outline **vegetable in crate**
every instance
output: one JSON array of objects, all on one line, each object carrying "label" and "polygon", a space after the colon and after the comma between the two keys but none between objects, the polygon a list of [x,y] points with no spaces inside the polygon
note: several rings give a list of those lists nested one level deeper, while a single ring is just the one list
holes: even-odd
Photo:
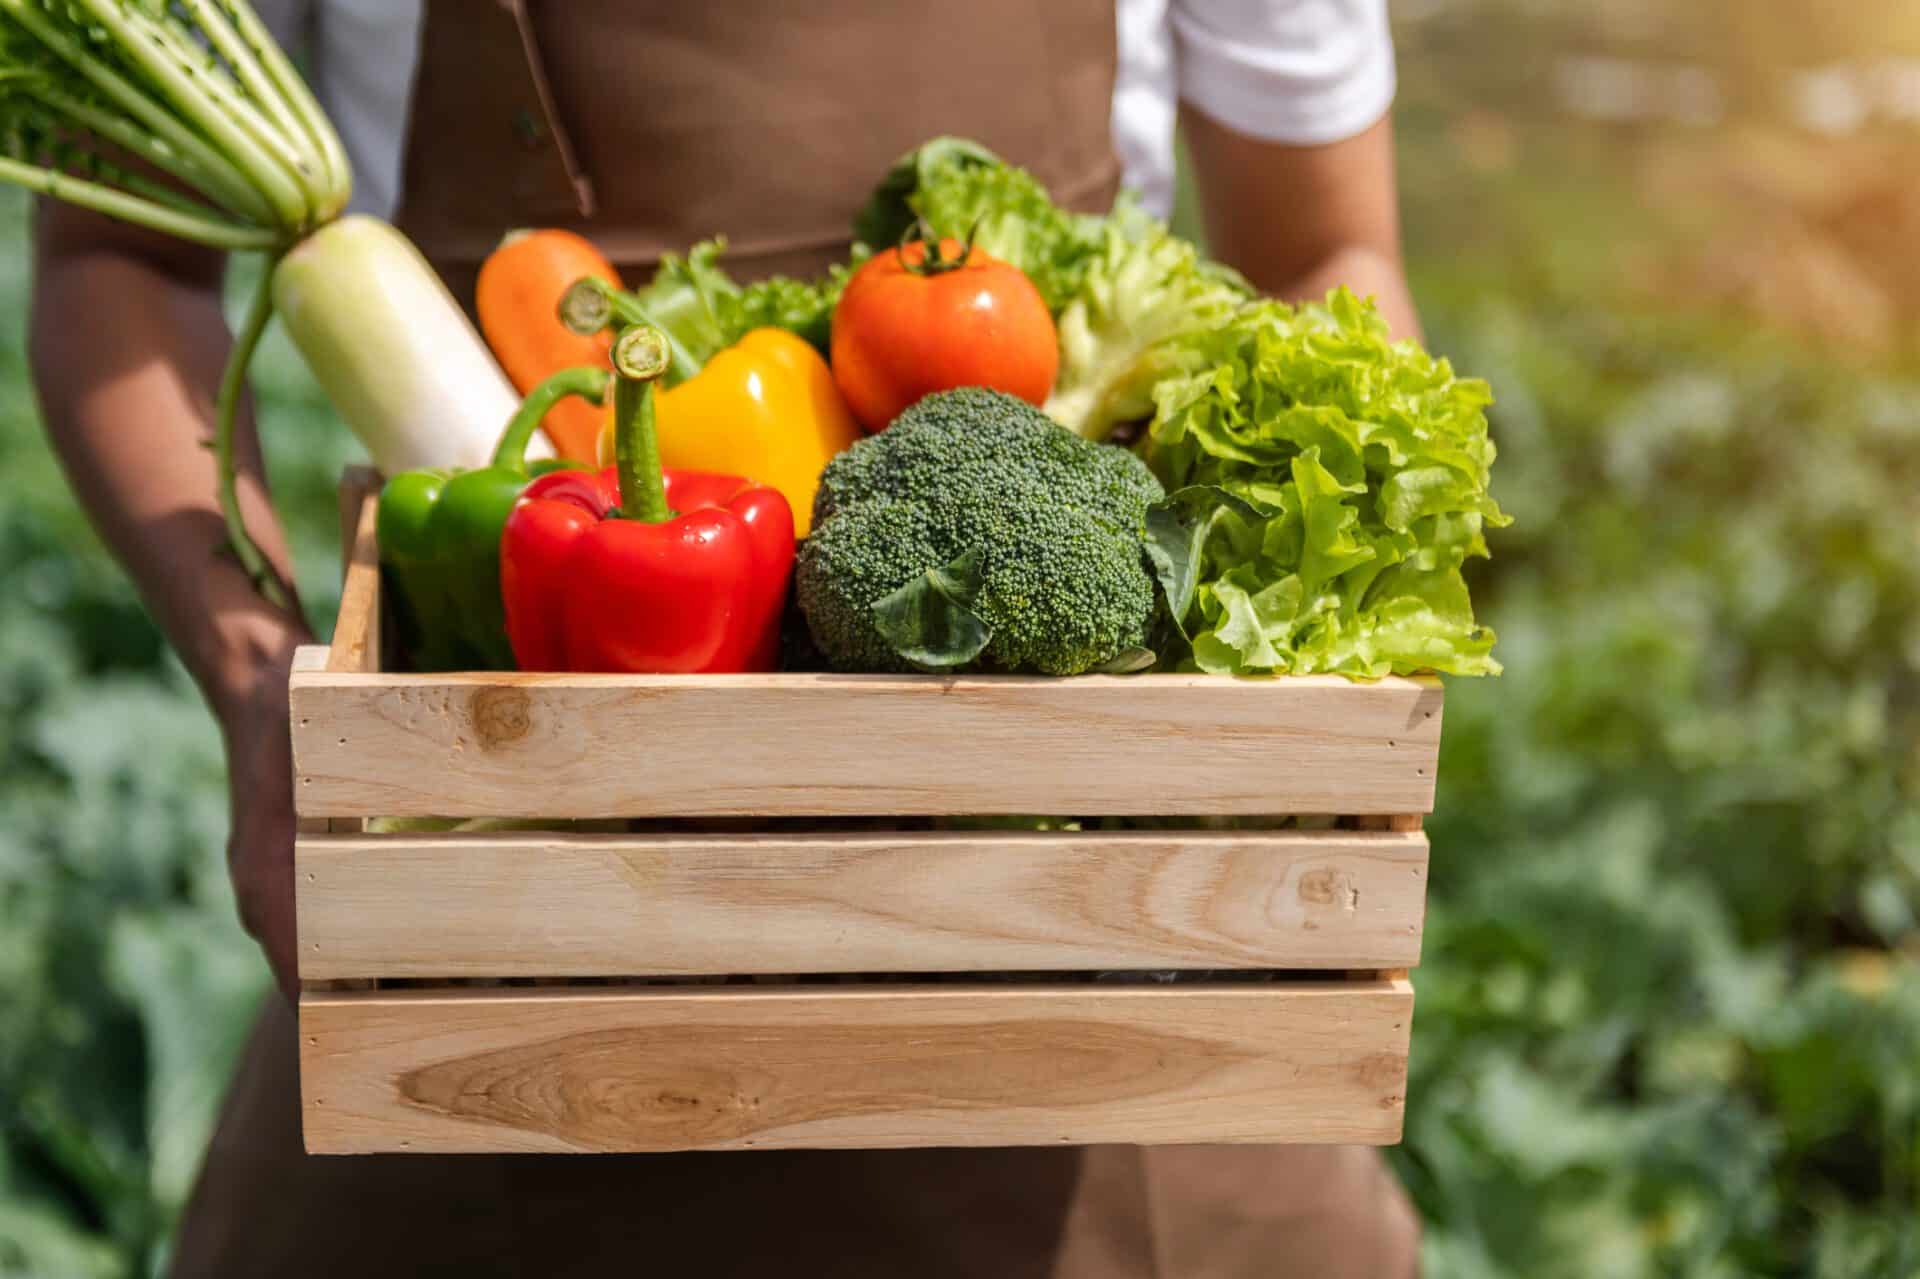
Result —
[{"label": "vegetable in crate", "polygon": [[[693,378],[657,395],[656,428],[662,465],[671,468],[737,473],[780,490],[793,509],[797,536],[810,532],[812,502],[823,466],[860,437],[860,431],[838,391],[825,360],[799,336],[777,328],[761,328],[713,355]],[[603,465],[614,461],[616,425],[609,417],[599,439],[598,458]]]},{"label": "vegetable in crate", "polygon": [[1163,492],[1141,460],[1124,450],[1079,439],[1018,398],[970,387],[927,397],[878,435],[862,441],[827,465],[815,500],[814,531],[801,548],[794,581],[798,599],[818,648],[837,669],[881,671],[977,669],[1071,675],[1111,665],[1129,669],[1145,663],[1157,597],[1142,545],[1145,511]]},{"label": "vegetable in crate", "polygon": [[1058,365],[1058,338],[1045,302],[1031,281],[1017,269],[957,240],[914,240],[874,257],[853,274],[833,314],[831,371],[856,418],[869,432],[882,430],[905,410],[930,393],[966,386],[990,387],[1040,405],[1051,391]]},{"label": "vegetable in crate", "polygon": [[1227,324],[1181,337],[1171,354],[1194,370],[1155,386],[1156,411],[1144,444],[1150,464],[1174,492],[1149,517],[1153,548],[1176,620],[1191,640],[1194,665],[1216,673],[1334,673],[1365,677],[1429,670],[1461,675],[1497,674],[1492,631],[1476,625],[1461,568],[1467,558],[1488,555],[1482,530],[1510,522],[1487,490],[1495,450],[1487,430],[1488,385],[1460,377],[1413,342],[1393,342],[1373,306],[1340,289],[1325,303],[1295,308],[1271,300],[1244,307]]},{"label": "vegetable in crate", "polygon": [[650,284],[631,295],[640,310],[684,347],[695,360],[704,361],[758,328],[775,327],[794,333],[826,356],[833,309],[853,270],[865,260],[865,250],[857,245],[849,264],[832,267],[827,274],[810,282],[776,274],[742,286],[733,281],[720,263],[727,247],[724,236],[696,243],[685,256],[665,254]]},{"label": "vegetable in crate", "polygon": [[[732,345],[703,354],[665,330],[671,353],[669,370],[656,397],[656,433],[661,463],[669,468],[714,471],[742,475],[781,490],[795,514],[796,532],[803,537],[810,531],[813,496],[824,464],[860,437],[860,431],[839,392],[826,362],[812,346],[790,331],[769,327],[751,330]],[[654,324],[639,298],[588,278],[571,288],[562,304],[562,319],[578,332],[596,332],[626,324]],[[613,462],[616,438],[614,419],[607,417],[596,450],[602,465]]]},{"label": "vegetable in crate", "polygon": [[661,673],[739,672],[771,670],[778,656],[780,620],[794,553],[793,517],[780,492],[735,476],[661,469],[655,433],[653,384],[670,364],[669,346],[659,330],[643,325],[626,328],[612,347],[618,439],[616,466],[596,475],[565,470],[536,479],[511,511],[501,542],[502,594],[513,652],[521,669]]},{"label": "vegetable in crate", "polygon": [[1033,176],[973,142],[941,137],[916,148],[883,181],[857,224],[860,235],[899,234],[918,217],[940,235],[975,234],[977,245],[1024,271],[1042,291],[1058,322],[1058,371],[1044,405],[1049,416],[1088,438],[1105,439],[1117,426],[1151,416],[1153,384],[1163,376],[1188,371],[1167,343],[1183,334],[1219,326],[1254,292],[1232,269],[1204,259],[1196,249],[1123,195],[1108,216],[1076,214],[1059,208]]},{"label": "vegetable in crate", "polygon": [[[530,393],[552,374],[578,367],[605,368],[612,340],[611,333],[577,334],[563,324],[556,310],[568,287],[581,277],[595,277],[618,289],[621,279],[612,264],[586,238],[561,228],[511,231],[480,266],[475,289],[475,310],[486,340],[520,393]],[[540,425],[561,456],[591,463],[603,415],[597,402],[568,397],[555,404]]]},{"label": "vegetable in crate", "polygon": [[[263,250],[271,262],[238,332],[215,406],[220,498],[233,551],[263,593],[283,606],[292,599],[245,528],[237,497],[233,434],[245,370],[276,310],[329,398],[383,471],[485,462],[495,428],[515,411],[515,396],[474,329],[421,255],[392,226],[364,217],[341,218],[352,183],[345,154],[329,120],[245,0],[131,4],[121,0],[5,0],[0,6],[0,180],[198,244],[231,251]],[[126,155],[163,176],[158,181],[124,162]]]},{"label": "vegetable in crate", "polygon": [[525,455],[534,431],[557,404],[578,400],[597,407],[605,398],[611,373],[601,368],[585,367],[557,371],[533,390],[502,434],[490,466],[475,470],[418,469],[393,476],[383,488],[376,513],[381,563],[393,587],[402,645],[416,670],[514,669],[514,659],[506,634],[500,579],[500,546],[505,522],[522,492],[536,476],[581,465],[570,461],[546,460],[529,464]]}]

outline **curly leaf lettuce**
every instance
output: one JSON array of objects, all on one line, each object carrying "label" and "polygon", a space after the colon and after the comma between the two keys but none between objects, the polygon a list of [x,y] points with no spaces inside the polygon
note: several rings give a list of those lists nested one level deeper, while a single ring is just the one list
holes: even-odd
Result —
[{"label": "curly leaf lettuce", "polygon": [[825,354],[829,350],[831,313],[851,273],[865,260],[865,252],[857,247],[848,264],[834,265],[825,276],[809,281],[776,275],[742,286],[734,281],[719,262],[727,247],[723,236],[696,243],[686,255],[664,254],[651,282],[636,294],[648,316],[678,339],[695,359],[703,363],[757,327],[779,327],[796,333]]},{"label": "curly leaf lettuce", "polygon": [[1193,665],[1212,673],[1335,673],[1360,678],[1430,670],[1460,675],[1497,675],[1492,632],[1476,624],[1461,569],[1467,558],[1487,556],[1484,528],[1510,522],[1487,491],[1494,451],[1484,412],[1493,400],[1485,381],[1460,378],[1413,342],[1392,342],[1375,308],[1342,288],[1322,303],[1295,308],[1270,300],[1246,305],[1224,324],[1173,339],[1165,356],[1196,371],[1163,378],[1153,388],[1154,416],[1142,447],[1171,494],[1150,519],[1153,552],[1177,627],[1190,640]]},{"label": "curly leaf lettuce", "polygon": [[1142,420],[1153,414],[1153,386],[1170,374],[1188,370],[1201,351],[1176,339],[1190,332],[1220,327],[1252,293],[1243,279],[1231,269],[1203,259],[1194,245],[1169,233],[1162,224],[1143,213],[1122,213],[1133,206],[1125,200],[1102,231],[1099,252],[1085,264],[1077,290],[1058,316],[1060,368],[1055,387],[1044,408],[1050,417],[1085,437],[1104,440],[1120,424]]},{"label": "curly leaf lettuce", "polygon": [[1015,265],[1031,279],[1053,312],[1059,312],[1079,290],[1089,263],[1100,249],[1109,219],[1069,212],[1056,205],[1041,182],[1026,170],[1005,162],[985,147],[964,139],[944,137],[929,141],[901,158],[883,179],[854,224],[855,239],[876,250],[890,248],[921,222],[935,236],[969,240],[992,256]]}]

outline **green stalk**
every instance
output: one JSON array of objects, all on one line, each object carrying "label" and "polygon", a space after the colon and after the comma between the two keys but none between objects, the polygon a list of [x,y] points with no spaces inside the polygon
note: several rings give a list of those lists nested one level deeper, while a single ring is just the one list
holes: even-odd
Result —
[{"label": "green stalk", "polygon": [[221,0],[240,36],[251,48],[289,106],[297,113],[323,162],[331,198],[321,213],[323,218],[332,218],[344,208],[351,194],[351,170],[340,138],[306,83],[248,4],[229,0]]},{"label": "green stalk", "polygon": [[583,366],[563,369],[551,375],[529,392],[511,419],[491,458],[491,466],[509,468],[524,472],[527,466],[525,455],[534,431],[554,405],[568,396],[579,396],[596,405],[602,405],[612,376],[607,370]]},{"label": "green stalk", "polygon": [[0,9],[54,54],[156,135],[210,172],[220,173],[223,192],[230,182],[233,190],[244,192],[249,216],[260,222],[273,220],[274,208],[233,162],[134,85],[102,62],[93,52],[47,22],[26,0],[0,0]]},{"label": "green stalk", "polygon": [[[155,88],[222,150],[231,155],[249,182],[267,199],[281,225],[290,230],[303,226],[308,214],[308,197],[291,175],[213,102],[188,73],[162,52],[168,45],[165,29],[117,0],[75,0],[76,4],[91,14],[152,82]],[[155,35],[141,29],[141,23],[153,31]]]},{"label": "green stalk", "polygon": [[234,451],[237,416],[246,370],[273,313],[273,269],[280,257],[276,252],[264,267],[223,373],[216,402],[215,451],[219,475],[219,499],[232,550],[255,587],[270,604],[289,611],[294,607],[292,588],[282,578],[246,528],[237,493],[237,469]]},{"label": "green stalk", "polygon": [[44,167],[68,177],[76,176],[101,183],[107,187],[204,221],[226,223],[222,212],[200,200],[124,167],[85,147],[71,144],[60,144]]},{"label": "green stalk", "polygon": [[113,189],[105,185],[5,157],[0,157],[0,180],[166,234],[210,247],[231,251],[270,250],[280,246],[284,235],[278,230],[243,226],[198,216]]},{"label": "green stalk", "polygon": [[670,363],[663,385],[670,388],[697,375],[704,366],[667,328],[653,320],[635,295],[617,288],[597,277],[587,276],[573,282],[563,294],[558,306],[558,315],[564,327],[581,336],[588,336],[611,328],[638,325],[654,328],[662,334],[669,347]]},{"label": "green stalk", "polygon": [[612,362],[615,374],[615,453],[621,505],[619,517],[646,523],[662,523],[673,517],[667,503],[656,429],[653,383],[667,371],[670,351],[663,331],[641,323],[625,329],[613,345]]},{"label": "green stalk", "polygon": [[210,0],[179,0],[226,64],[248,97],[266,113],[278,137],[297,150],[305,146],[311,149],[301,151],[302,172],[330,188],[324,159],[296,113],[222,10]]},{"label": "green stalk", "polygon": [[256,222],[272,221],[271,209],[234,169],[224,173],[205,167],[199,160],[175,148],[120,115],[104,110],[47,83],[29,84],[24,91],[72,124],[127,150],[203,194],[225,212]]},{"label": "green stalk", "polygon": [[[232,130],[254,147],[299,194],[300,209],[293,227],[311,225],[323,197],[319,165],[314,157],[304,155],[265,118],[230,75],[208,51],[185,35],[176,25],[150,17],[135,7],[123,11],[134,33],[135,47],[153,65],[167,64],[187,89],[197,90],[220,128]],[[112,4],[119,0],[90,0]]]}]

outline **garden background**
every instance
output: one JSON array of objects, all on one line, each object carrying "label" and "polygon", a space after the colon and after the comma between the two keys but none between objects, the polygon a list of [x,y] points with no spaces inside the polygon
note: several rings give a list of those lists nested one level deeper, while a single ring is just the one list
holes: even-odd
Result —
[{"label": "garden background", "polygon": [[[1517,519],[1472,581],[1507,675],[1450,687],[1405,1145],[1393,1155],[1425,1217],[1431,1277],[1920,1275],[1920,304],[1920,15],[1899,0],[1697,0],[1681,7],[1653,0],[1423,0],[1395,7],[1403,82],[1398,114],[1410,267],[1433,345],[1495,386],[1496,494]],[[151,1273],[190,1182],[235,1049],[264,986],[264,967],[234,922],[222,853],[226,816],[219,737],[127,586],[74,508],[40,434],[24,369],[25,206],[7,198],[0,270],[0,936],[0,1274],[66,1279]],[[282,339],[273,339],[257,378],[279,506],[293,525],[304,592],[325,627],[337,592],[334,479],[355,451]]]}]

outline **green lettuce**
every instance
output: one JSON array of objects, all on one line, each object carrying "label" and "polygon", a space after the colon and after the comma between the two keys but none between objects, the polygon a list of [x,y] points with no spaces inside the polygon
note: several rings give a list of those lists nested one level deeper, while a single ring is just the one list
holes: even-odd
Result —
[{"label": "green lettuce", "polygon": [[1160,379],[1152,388],[1154,412],[1142,449],[1170,493],[1150,519],[1151,550],[1175,624],[1190,643],[1192,665],[1212,673],[1334,673],[1360,678],[1428,670],[1468,676],[1498,674],[1491,631],[1476,624],[1461,570],[1466,559],[1488,555],[1483,529],[1509,522],[1487,490],[1494,453],[1485,413],[1493,398],[1485,381],[1462,378],[1413,342],[1392,342],[1375,307],[1341,288],[1321,304],[1249,303],[1224,323],[1173,339],[1162,358],[1193,370]]},{"label": "green lettuce", "polygon": [[1153,387],[1170,375],[1190,370],[1206,352],[1178,339],[1185,335],[1220,328],[1252,294],[1248,284],[1233,270],[1203,258],[1194,245],[1170,233],[1163,225],[1124,200],[1102,230],[1099,252],[1083,264],[1078,287],[1057,318],[1061,362],[1053,391],[1044,408],[1054,420],[1088,438],[1105,439],[1121,424],[1145,420],[1154,412]]},{"label": "green lettuce", "polygon": [[701,364],[757,327],[776,327],[795,332],[825,354],[829,351],[831,314],[849,277],[867,256],[858,246],[848,263],[835,265],[823,276],[810,281],[777,275],[743,286],[734,281],[719,262],[727,246],[723,236],[696,243],[686,255],[664,254],[651,282],[636,293],[648,316],[678,339]]},{"label": "green lettuce", "polygon": [[1101,247],[1108,218],[1069,212],[1055,204],[1044,186],[1029,171],[1007,163],[986,148],[963,138],[935,138],[903,156],[882,180],[853,225],[856,240],[874,249],[889,249],[921,224],[935,237],[968,240],[993,257],[1011,263],[1028,276],[1056,314],[1078,293],[1088,266]]}]

